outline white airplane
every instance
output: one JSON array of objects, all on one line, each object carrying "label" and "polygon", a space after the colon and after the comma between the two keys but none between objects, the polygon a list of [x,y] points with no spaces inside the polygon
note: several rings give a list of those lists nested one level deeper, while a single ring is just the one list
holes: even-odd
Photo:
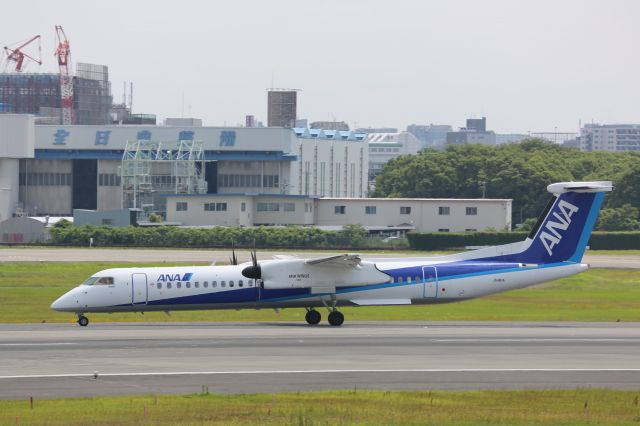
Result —
[{"label": "white airplane", "polygon": [[306,260],[288,256],[258,262],[255,251],[251,252],[252,262],[238,265],[233,254],[231,266],[199,266],[120,268],[100,271],[52,303],[51,308],[57,311],[77,313],[79,326],[87,326],[89,321],[85,314],[91,312],[135,312],[215,309],[306,308],[306,322],[313,325],[321,322],[320,306],[329,310],[328,323],[334,326],[341,326],[345,318],[337,307],[426,304],[456,302],[523,287],[580,273],[588,269],[581,261],[606,192],[613,190],[610,181],[568,182],[550,184],[547,189],[554,195],[525,241],[449,255],[419,259],[364,260],[357,254],[344,254]]}]

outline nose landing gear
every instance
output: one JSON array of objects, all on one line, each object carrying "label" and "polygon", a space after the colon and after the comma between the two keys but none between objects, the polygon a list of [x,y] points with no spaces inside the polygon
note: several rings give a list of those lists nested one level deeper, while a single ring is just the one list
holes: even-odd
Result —
[{"label": "nose landing gear", "polygon": [[83,315],[79,313],[77,322],[80,326],[85,327],[89,324],[89,319]]}]

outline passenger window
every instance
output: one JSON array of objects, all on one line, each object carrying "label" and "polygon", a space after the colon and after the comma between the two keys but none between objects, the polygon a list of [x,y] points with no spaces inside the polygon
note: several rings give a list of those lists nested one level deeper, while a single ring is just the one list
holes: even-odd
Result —
[{"label": "passenger window", "polygon": [[234,287],[234,281],[229,281],[229,287]]},{"label": "passenger window", "polygon": [[172,287],[172,283],[170,282],[169,281],[166,285],[167,289],[171,289]]},{"label": "passenger window", "polygon": [[208,283],[206,280],[203,284],[204,288],[207,288],[208,287]]},{"label": "passenger window", "polygon": [[157,283],[157,289],[162,289],[162,283],[158,282],[160,283]]},{"label": "passenger window", "polygon": [[186,283],[186,288],[190,288],[191,287],[191,283],[189,282]]},{"label": "passenger window", "polygon": [[416,276],[415,278],[415,282],[420,282],[420,280],[421,280],[419,276]]},{"label": "passenger window", "polygon": [[409,275],[407,278],[407,283],[410,283],[411,282],[411,278]]},{"label": "passenger window", "polygon": [[403,281],[403,277],[399,276],[397,281],[398,283],[402,283]]},{"label": "passenger window", "polygon": [[221,287],[225,287],[225,281],[221,281]]},{"label": "passenger window", "polygon": [[249,279],[251,280],[248,280],[248,284],[251,288],[253,285],[253,280]]},{"label": "passenger window", "polygon": [[240,280],[238,282],[239,287],[243,287],[243,282],[244,281]]},{"label": "passenger window", "polygon": [[199,288],[199,282],[195,282],[194,286],[196,287],[194,288]]},{"label": "passenger window", "polygon": [[217,281],[213,281],[212,283],[212,287],[216,287],[217,285]]},{"label": "passenger window", "polygon": [[177,288],[181,288],[181,284],[183,284],[181,282],[177,282],[176,285]]}]

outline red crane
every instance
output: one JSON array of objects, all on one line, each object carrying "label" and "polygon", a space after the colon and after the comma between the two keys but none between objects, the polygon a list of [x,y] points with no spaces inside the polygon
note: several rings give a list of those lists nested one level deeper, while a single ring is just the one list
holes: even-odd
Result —
[{"label": "red crane", "polygon": [[57,57],[60,75],[61,108],[62,110],[62,124],[73,124],[73,112],[74,102],[73,81],[71,73],[71,66],[70,45],[62,26],[56,25],[55,27],[58,44],[55,53]]},{"label": "red crane", "polygon": [[[39,65],[42,65],[41,54],[40,35],[36,35],[27,41],[14,48],[10,48],[6,46],[4,48],[7,60],[7,66],[9,62],[15,62],[15,72],[22,72],[25,59],[29,59],[35,62]],[[28,45],[37,40],[38,42],[39,59],[37,59],[30,55],[26,53],[21,50]]]}]

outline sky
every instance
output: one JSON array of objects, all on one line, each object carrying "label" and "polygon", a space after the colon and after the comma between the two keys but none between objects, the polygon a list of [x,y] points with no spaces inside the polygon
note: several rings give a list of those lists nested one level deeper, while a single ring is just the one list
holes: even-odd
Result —
[{"label": "sky", "polygon": [[640,123],[640,24],[640,2],[633,0],[441,0],[346,0],[120,1],[61,1],[9,0],[12,18],[0,25],[0,46],[11,45],[40,33],[44,65],[30,64],[28,71],[51,72],[56,71],[54,25],[62,25],[70,41],[73,61],[108,65],[114,99],[121,102],[124,82],[133,82],[133,112],[155,114],[159,117],[200,117],[206,125],[239,125],[248,113],[266,123],[268,87],[298,89],[298,119],[346,121],[351,127],[396,127],[404,130],[408,124],[450,124],[455,128],[464,126],[466,118],[487,116],[487,127],[500,133],[520,133],[550,131],[578,132],[579,123]]}]

